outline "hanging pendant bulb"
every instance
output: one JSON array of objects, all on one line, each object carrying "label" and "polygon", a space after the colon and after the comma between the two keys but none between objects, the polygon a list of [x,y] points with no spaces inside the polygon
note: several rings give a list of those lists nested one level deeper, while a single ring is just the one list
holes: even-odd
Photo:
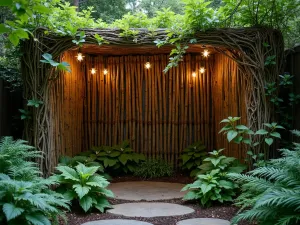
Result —
[{"label": "hanging pendant bulb", "polygon": [[205,49],[202,54],[204,57],[208,57],[210,52],[206,49]]},{"label": "hanging pendant bulb", "polygon": [[84,56],[83,55],[83,54],[79,52],[76,57],[79,62],[83,61]]},{"label": "hanging pendant bulb", "polygon": [[97,70],[94,68],[91,69],[91,73],[92,75],[96,74]]},{"label": "hanging pendant bulb", "polygon": [[150,62],[146,62],[145,64],[145,68],[148,69],[152,68],[151,67],[151,66]]},{"label": "hanging pendant bulb", "polygon": [[197,75],[195,71],[193,72],[192,73],[192,77],[196,77]]},{"label": "hanging pendant bulb", "polygon": [[108,74],[108,70],[106,69],[104,69],[103,74],[106,75]]},{"label": "hanging pendant bulb", "polygon": [[201,67],[199,71],[202,75],[205,71],[205,68],[203,67]]}]

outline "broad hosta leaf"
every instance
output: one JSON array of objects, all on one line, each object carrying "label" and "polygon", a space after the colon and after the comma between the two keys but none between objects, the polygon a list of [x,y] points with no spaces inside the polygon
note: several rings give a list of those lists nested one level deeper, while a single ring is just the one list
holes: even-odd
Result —
[{"label": "broad hosta leaf", "polygon": [[131,158],[131,156],[127,154],[123,154],[120,156],[119,157],[120,162],[124,165],[126,165],[127,161]]},{"label": "broad hosta leaf", "polygon": [[74,199],[74,197],[75,199],[77,195],[76,194],[73,190],[67,190],[63,195],[66,200],[70,201]]},{"label": "broad hosta leaf", "polygon": [[75,181],[79,181],[79,177],[76,171],[73,169],[67,166],[59,166],[58,165],[57,170],[63,173],[61,174],[65,179],[69,179]]},{"label": "broad hosta leaf", "polygon": [[97,199],[97,204],[95,206],[99,211],[103,213],[105,210],[105,208],[112,208],[110,204],[107,200],[106,198],[100,197]]},{"label": "broad hosta leaf", "polygon": [[78,195],[80,199],[86,195],[87,194],[88,194],[91,188],[92,187],[84,186],[83,186],[79,184],[76,184],[71,187],[73,187],[75,191]]},{"label": "broad hosta leaf", "polygon": [[186,164],[187,160],[188,162],[190,158],[191,160],[192,156],[190,155],[184,154],[183,156],[182,154],[182,159],[183,163],[182,161],[183,165]]},{"label": "broad hosta leaf", "polygon": [[105,167],[111,166],[110,167],[114,166],[117,162],[117,160],[115,159],[106,158],[103,160],[104,166]]},{"label": "broad hosta leaf", "polygon": [[183,200],[192,200],[200,198],[199,197],[199,195],[195,192],[197,191],[192,191],[188,192],[188,193],[184,195]]},{"label": "broad hosta leaf", "polygon": [[265,141],[269,146],[272,145],[273,141],[273,139],[271,138],[265,138]]},{"label": "broad hosta leaf", "polygon": [[238,132],[234,130],[230,130],[229,132],[228,130],[227,136],[228,142],[231,142],[238,134]]},{"label": "broad hosta leaf", "polygon": [[6,217],[7,221],[9,221],[17,217],[22,214],[25,210],[16,206],[13,204],[9,203],[5,203],[3,206],[3,211]]},{"label": "broad hosta leaf", "polygon": [[79,203],[81,207],[82,207],[85,212],[86,212],[92,207],[93,203],[93,199],[89,196],[85,196],[83,197],[79,200]]},{"label": "broad hosta leaf", "polygon": [[257,131],[256,131],[255,135],[263,135],[268,134],[268,131],[264,130],[265,129],[261,129]]}]

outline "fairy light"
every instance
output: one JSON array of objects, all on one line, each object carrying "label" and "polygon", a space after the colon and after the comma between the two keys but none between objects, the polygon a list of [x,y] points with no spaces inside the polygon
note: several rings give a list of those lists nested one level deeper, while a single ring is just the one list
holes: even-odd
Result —
[{"label": "fairy light", "polygon": [[196,72],[192,72],[192,77],[196,77],[197,76]]},{"label": "fairy light", "polygon": [[82,53],[79,52],[76,57],[79,62],[81,62],[82,61],[84,57]]},{"label": "fairy light", "polygon": [[148,69],[150,69],[151,65],[150,62],[146,62],[145,64],[145,68]]},{"label": "fairy light", "polygon": [[200,71],[201,75],[202,74],[205,72],[205,68],[203,67],[201,67],[199,71]]},{"label": "fairy light", "polygon": [[208,57],[210,52],[209,51],[205,49],[202,54],[203,54],[204,57]]},{"label": "fairy light", "polygon": [[96,74],[97,70],[94,68],[91,69],[91,73],[92,75]]},{"label": "fairy light", "polygon": [[103,74],[106,75],[108,74],[108,70],[106,69],[104,69]]}]

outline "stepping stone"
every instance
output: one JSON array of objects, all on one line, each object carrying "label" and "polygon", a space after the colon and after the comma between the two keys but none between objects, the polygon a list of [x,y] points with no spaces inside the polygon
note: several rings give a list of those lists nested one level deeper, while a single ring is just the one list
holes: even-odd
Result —
[{"label": "stepping stone", "polygon": [[92,221],[82,224],[83,225],[153,225],[153,224],[145,222],[133,220],[114,219],[110,220],[104,220]]},{"label": "stepping stone", "polygon": [[175,216],[188,214],[194,212],[194,209],[184,206],[176,204],[167,203],[145,202],[141,202],[137,203],[128,203],[113,205],[114,208],[107,211],[108,212],[114,214],[121,215],[129,217],[156,217]]},{"label": "stepping stone", "polygon": [[181,192],[181,189],[186,185],[184,184],[176,183],[160,182],[140,181],[135,182],[124,182],[114,183],[110,184],[109,189],[115,194],[115,198],[118,199],[134,201],[139,201],[143,200],[148,201],[164,200],[171,199],[178,199],[183,198],[186,192]]},{"label": "stepping stone", "polygon": [[221,219],[209,218],[193,218],[195,219],[191,219],[183,220],[177,223],[176,225],[230,225],[230,222],[226,220]]}]

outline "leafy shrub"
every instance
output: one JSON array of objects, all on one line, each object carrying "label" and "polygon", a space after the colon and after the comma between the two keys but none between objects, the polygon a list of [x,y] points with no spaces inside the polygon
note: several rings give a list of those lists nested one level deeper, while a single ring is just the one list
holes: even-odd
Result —
[{"label": "leafy shrub", "polygon": [[285,129],[276,123],[263,123],[265,129],[260,129],[255,132],[246,126],[241,124],[237,124],[241,117],[228,117],[227,119],[223,119],[220,123],[225,123],[225,126],[221,129],[219,133],[223,133],[226,134],[228,142],[232,141],[237,144],[245,144],[248,150],[247,153],[249,157],[246,160],[249,164],[250,167],[255,166],[260,166],[264,165],[264,161],[268,156],[269,150],[269,146],[273,145],[274,139],[280,139],[281,137],[280,133],[277,133],[278,129]]},{"label": "leafy shrub", "polygon": [[95,166],[90,167],[86,166],[79,162],[75,167],[75,169],[67,166],[58,166],[56,169],[61,173],[52,176],[51,179],[59,185],[57,191],[63,194],[66,199],[71,201],[74,200],[78,200],[80,205],[85,212],[89,210],[94,207],[98,209],[99,211],[104,212],[105,208],[109,208],[110,206],[109,202],[107,201],[106,197],[114,197],[113,193],[109,190],[106,189],[109,183],[103,176],[97,174],[99,167]]},{"label": "leafy shrub", "polygon": [[[300,143],[294,143],[294,150],[282,149],[281,152],[284,157],[277,159],[273,159],[267,162],[267,165],[258,168],[245,174],[245,175],[232,173],[228,176],[234,181],[241,185],[243,193],[237,198],[236,204],[246,210],[234,217],[232,222],[236,223],[242,220],[256,221],[259,224],[293,225],[300,223],[300,169]],[[296,134],[300,136],[300,133]]]},{"label": "leafy shrub", "polygon": [[136,176],[141,177],[144,179],[148,178],[167,177],[172,176],[173,172],[173,169],[171,165],[170,165],[165,161],[161,159],[149,159],[144,162],[141,163],[138,168],[135,169],[134,174]]},{"label": "leafy shrub", "polygon": [[200,166],[201,171],[199,173],[195,182],[191,184],[186,185],[181,191],[191,190],[184,196],[184,200],[200,200],[200,202],[203,206],[207,206],[211,205],[213,201],[218,201],[222,203],[225,201],[233,201],[232,197],[236,195],[236,191],[239,186],[227,177],[227,173],[232,172],[241,173],[245,168],[245,166],[239,164],[237,160],[232,157],[228,157],[221,155],[222,149],[217,151],[215,150],[209,153],[211,156],[203,160],[205,163]]},{"label": "leafy shrub", "polygon": [[182,170],[191,171],[190,174],[190,176],[194,176],[199,172],[199,168],[198,168],[202,163],[202,162],[206,155],[207,157],[206,147],[201,143],[203,142],[199,141],[189,146],[185,149],[183,151],[180,157],[181,161],[181,166]]},{"label": "leafy shrub", "polygon": [[50,225],[51,223],[58,224],[59,217],[65,219],[65,215],[62,209],[68,209],[68,201],[61,195],[55,192],[51,191],[50,186],[55,184],[48,179],[40,178],[40,172],[35,163],[29,161],[30,158],[34,158],[41,157],[40,152],[34,150],[34,148],[26,144],[26,142],[21,140],[14,141],[11,137],[4,137],[0,143],[0,224],[4,224],[45,225]]},{"label": "leafy shrub", "polygon": [[115,174],[118,173],[132,173],[136,170],[141,162],[145,161],[145,156],[142,154],[136,153],[131,149],[129,145],[129,141],[125,140],[122,144],[111,147],[108,146],[94,147],[88,152],[83,154],[90,156],[89,157],[93,159],[94,159],[102,164],[108,172]]}]

